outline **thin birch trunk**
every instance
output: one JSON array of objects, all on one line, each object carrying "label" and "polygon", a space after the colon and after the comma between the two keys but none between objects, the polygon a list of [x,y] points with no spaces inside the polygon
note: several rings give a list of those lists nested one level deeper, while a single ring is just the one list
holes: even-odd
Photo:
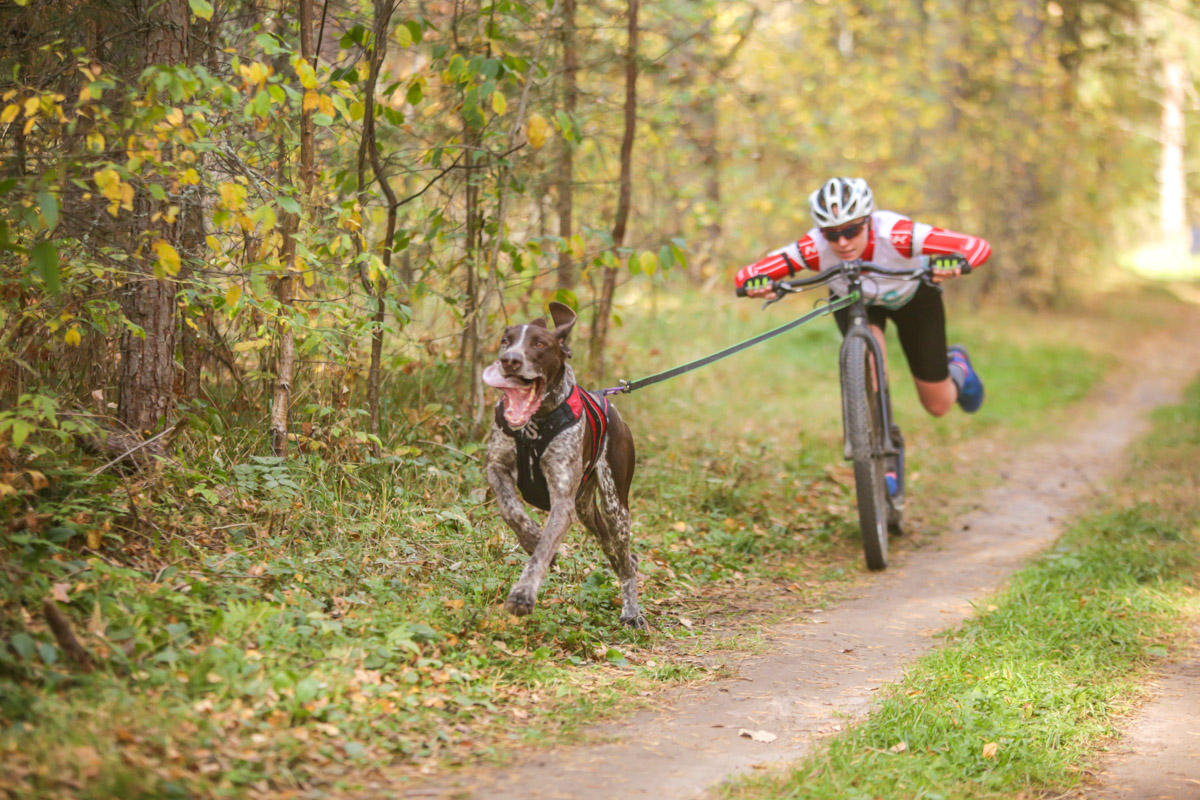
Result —
[{"label": "thin birch trunk", "polygon": [[[284,273],[279,279],[276,288],[276,297],[279,306],[276,324],[279,346],[270,426],[273,453],[277,456],[286,456],[288,451],[287,431],[294,376],[295,358],[295,343],[291,323],[293,304],[294,278],[296,270],[296,235],[301,220],[296,215],[287,214],[284,220],[284,242],[281,257]],[[302,109],[300,131],[300,170],[305,189],[302,207],[306,209],[310,207],[315,179],[313,144],[314,134],[313,109]],[[313,57],[313,11],[312,0],[299,0],[299,35],[302,58],[307,62]],[[281,153],[280,168],[284,168],[284,160]]]},{"label": "thin birch trunk", "polygon": [[[375,123],[375,94],[379,73],[387,52],[389,23],[394,9],[393,0],[375,0],[375,20],[369,76],[366,91],[363,140],[370,159],[375,176],[387,200],[387,219],[385,235],[382,244],[383,272],[368,289],[373,294],[376,306],[372,321],[370,369],[368,379],[368,393],[369,431],[378,439],[380,432],[380,387],[382,376],[381,364],[384,323],[386,315],[386,298],[393,254],[393,243],[397,221],[398,202],[388,176],[384,171],[378,148]],[[377,457],[381,456],[381,446],[376,440],[372,445],[372,452]],[[363,178],[364,171],[360,157],[360,187],[364,187]]]},{"label": "thin birch trunk", "polygon": [[[639,0],[629,0],[627,25],[628,37],[625,59],[625,78],[624,133],[621,146],[620,161],[619,198],[612,234],[614,250],[619,250],[624,244],[630,210],[632,187],[632,152],[636,130],[637,112],[636,84],[637,80],[638,21]],[[605,349],[617,276],[617,268],[605,268],[601,293],[592,328],[589,368],[593,377],[599,381],[606,373]]]},{"label": "thin birch trunk", "polygon": [[[557,176],[559,235],[563,243],[558,253],[557,287],[563,289],[573,289],[577,281],[574,252],[567,245],[573,234],[573,165],[574,145],[564,135],[561,139],[561,152]],[[563,112],[574,123],[577,100],[577,70],[575,0],[562,0],[562,28],[561,32],[563,63]]]}]

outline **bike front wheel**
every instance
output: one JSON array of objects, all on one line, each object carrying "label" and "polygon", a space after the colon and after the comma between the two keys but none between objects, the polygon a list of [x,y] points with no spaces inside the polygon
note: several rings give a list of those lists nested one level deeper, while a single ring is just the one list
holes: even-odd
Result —
[{"label": "bike front wheel", "polygon": [[885,475],[884,434],[879,391],[872,376],[871,350],[864,338],[853,336],[846,340],[843,355],[842,375],[847,434],[850,440],[855,479],[856,497],[865,558],[869,570],[881,570],[886,567],[888,551],[888,513]]}]

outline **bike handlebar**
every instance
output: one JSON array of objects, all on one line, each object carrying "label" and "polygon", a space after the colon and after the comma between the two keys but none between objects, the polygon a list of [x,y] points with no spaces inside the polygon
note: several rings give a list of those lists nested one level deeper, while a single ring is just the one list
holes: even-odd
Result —
[{"label": "bike handlebar", "polygon": [[[928,265],[916,268],[894,269],[863,261],[847,261],[809,278],[773,281],[771,287],[777,293],[794,293],[803,291],[810,287],[827,283],[838,277],[842,277],[854,267],[863,272],[870,272],[884,276],[916,279],[924,277],[932,271]],[[963,259],[961,274],[966,275],[971,273],[973,267]],[[736,297],[748,297],[745,287],[736,287]]]}]

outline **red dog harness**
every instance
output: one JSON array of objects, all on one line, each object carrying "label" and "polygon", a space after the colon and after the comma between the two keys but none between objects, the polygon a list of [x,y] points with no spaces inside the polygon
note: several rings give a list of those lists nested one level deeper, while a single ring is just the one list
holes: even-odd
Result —
[{"label": "red dog harness", "polygon": [[576,498],[581,494],[593,472],[602,450],[609,423],[609,403],[608,398],[581,390],[577,384],[566,400],[543,419],[514,430],[504,417],[505,400],[501,400],[496,406],[495,421],[500,429],[515,440],[517,451],[517,484],[523,498],[532,505],[546,511],[550,510],[550,500],[548,488],[540,462],[545,450],[551,441],[563,431],[585,418],[591,432],[592,446],[586,460],[582,479]]}]

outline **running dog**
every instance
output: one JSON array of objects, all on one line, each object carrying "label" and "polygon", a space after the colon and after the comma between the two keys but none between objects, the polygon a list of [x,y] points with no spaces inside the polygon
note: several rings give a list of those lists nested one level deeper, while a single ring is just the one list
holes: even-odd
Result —
[{"label": "running dog", "polygon": [[[634,438],[609,399],[580,389],[568,360],[571,354],[567,341],[577,316],[568,306],[552,301],[550,311],[554,327],[548,328],[544,319],[507,327],[500,341],[498,359],[483,372],[484,384],[502,390],[504,397],[497,405],[486,451],[485,475],[495,494],[501,516],[514,532],[530,558],[504,604],[507,610],[520,617],[532,612],[541,586],[564,536],[576,516],[596,538],[620,580],[622,601],[621,622],[634,628],[646,625],[638,606],[637,557],[631,551],[631,521],[628,499],[635,463]],[[542,529],[530,518],[517,493],[529,504],[549,512]]]}]

